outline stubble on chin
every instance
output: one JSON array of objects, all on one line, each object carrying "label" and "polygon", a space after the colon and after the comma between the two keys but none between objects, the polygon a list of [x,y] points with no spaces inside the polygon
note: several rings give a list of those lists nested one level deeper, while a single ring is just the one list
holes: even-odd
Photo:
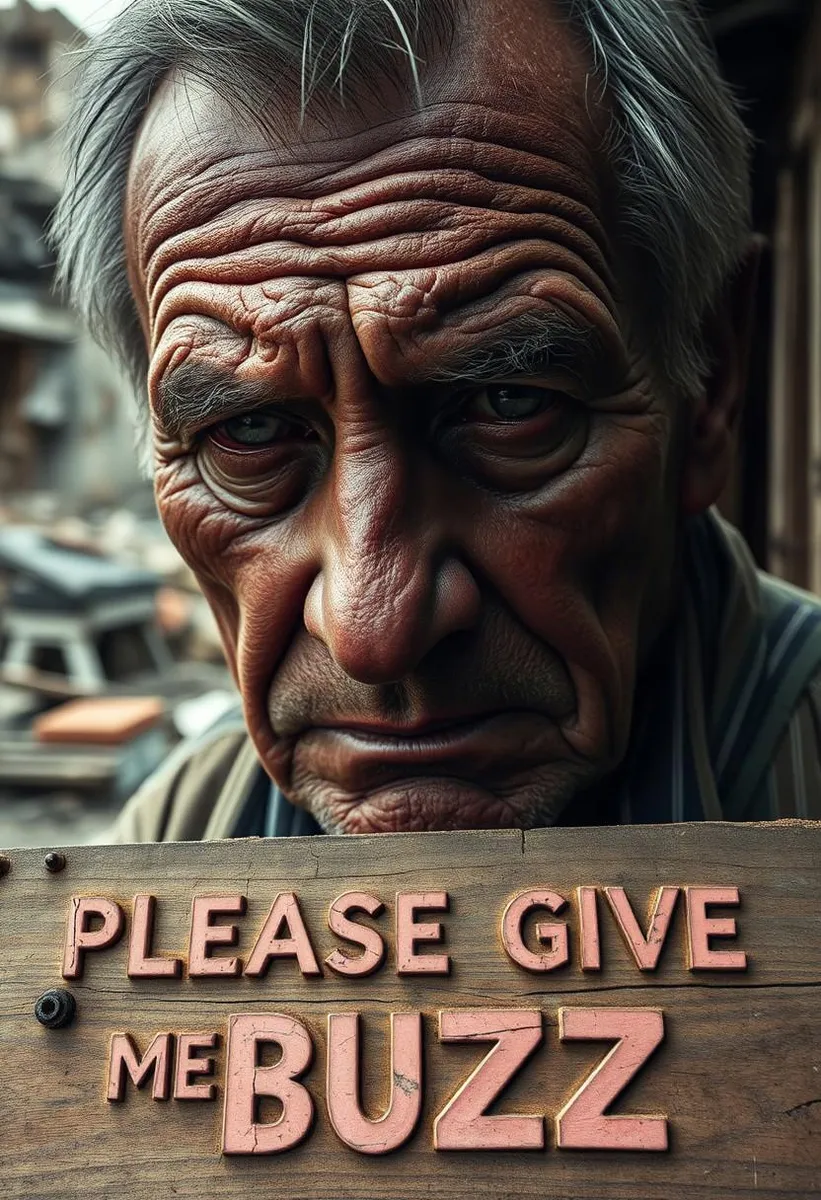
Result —
[{"label": "stubble on chin", "polygon": [[594,783],[597,772],[589,765],[572,764],[559,771],[544,771],[537,780],[514,782],[508,787],[485,788],[472,782],[448,777],[427,777],[398,781],[375,790],[351,794],[326,781],[296,772],[285,792],[292,803],[310,813],[326,833],[339,835],[483,829],[526,829],[550,826],[556,822],[576,796]]}]

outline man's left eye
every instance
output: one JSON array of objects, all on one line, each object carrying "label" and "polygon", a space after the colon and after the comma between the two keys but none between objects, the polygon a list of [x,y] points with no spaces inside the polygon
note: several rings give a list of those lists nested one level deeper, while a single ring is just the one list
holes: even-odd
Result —
[{"label": "man's left eye", "polygon": [[556,402],[557,394],[552,390],[531,385],[498,384],[487,386],[473,393],[469,399],[465,416],[468,419],[494,418],[512,422],[526,420],[549,408]]}]

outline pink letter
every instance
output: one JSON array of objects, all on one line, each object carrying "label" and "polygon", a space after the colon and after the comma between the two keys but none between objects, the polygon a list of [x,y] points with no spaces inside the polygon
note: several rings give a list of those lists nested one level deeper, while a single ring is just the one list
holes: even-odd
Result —
[{"label": "pink letter", "polygon": [[118,1103],[124,1099],[126,1071],[136,1087],[140,1088],[153,1072],[152,1099],[157,1100],[167,1100],[169,1092],[172,1035],[168,1033],[157,1033],[142,1058],[138,1059],[136,1048],[128,1034],[115,1034],[111,1037],[107,1100]]},{"label": "pink letter", "polygon": [[660,1151],[668,1149],[667,1120],[664,1116],[604,1116],[606,1110],[634,1077],[665,1038],[663,1013],[659,1010],[602,1008],[592,1009],[559,1009],[559,1034],[561,1040],[615,1040],[616,1044],[556,1116],[557,1146],[561,1149],[590,1149]]},{"label": "pink letter", "polygon": [[403,1145],[412,1135],[420,1116],[422,1099],[422,1032],[421,1015],[417,1013],[390,1013],[391,1076],[392,1088],[388,1108],[380,1118],[373,1120],[363,1115],[360,1096],[360,1054],[359,1013],[328,1015],[328,1048],[326,1100],[330,1120],[337,1134],[346,1145],[362,1153],[375,1155],[387,1153]]},{"label": "pink letter", "polygon": [[689,970],[723,970],[738,971],[747,969],[747,957],[744,951],[710,950],[709,937],[737,937],[735,918],[708,918],[706,912],[708,905],[736,906],[740,904],[739,890],[735,887],[721,888],[687,887],[686,894],[688,924]]},{"label": "pink letter", "polygon": [[517,1150],[540,1149],[544,1147],[544,1122],[542,1116],[527,1116],[518,1114],[486,1116],[485,1111],[502,1092],[542,1040],[542,1018],[540,1012],[519,1010],[501,1011],[439,1012],[440,1040],[496,1043],[437,1117],[434,1124],[434,1146],[436,1150]]},{"label": "pink letter", "polygon": [[[275,958],[296,958],[301,972],[306,977],[321,976],[321,970],[314,954],[309,935],[304,923],[296,896],[292,891],[278,894],[274,901],[245,968],[245,976],[260,977],[267,971],[269,962]],[[284,926],[288,936],[282,936]]]},{"label": "pink letter", "polygon": [[659,887],[651,914],[646,939],[639,925],[623,887],[606,887],[604,891],[615,917],[624,941],[641,971],[651,971],[656,969],[667,934],[679,891],[677,887]]},{"label": "pink letter", "polygon": [[195,897],[193,901],[189,953],[189,977],[234,976],[240,974],[241,964],[237,956],[211,958],[209,948],[215,945],[235,945],[238,940],[238,929],[236,925],[211,925],[212,916],[243,914],[245,910],[245,897],[240,895],[229,895],[212,897]]},{"label": "pink letter", "polygon": [[580,964],[583,972],[599,971],[601,966],[600,930],[599,929],[596,888],[582,886],[577,889],[580,929]]},{"label": "pink letter", "polygon": [[549,890],[534,890],[521,893],[506,906],[502,921],[502,939],[506,952],[514,962],[531,972],[549,971],[568,963],[569,953],[567,926],[563,923],[548,924],[540,923],[536,926],[537,939],[543,943],[549,943],[550,949],[542,954],[532,952],[525,945],[522,938],[522,924],[527,914],[535,908],[544,908],[554,914],[560,913],[567,903],[563,897]]},{"label": "pink letter", "polygon": [[348,912],[362,911],[373,917],[380,914],[384,907],[381,901],[365,893],[359,892],[348,892],[336,899],[329,909],[328,924],[331,931],[350,942],[363,948],[362,955],[352,956],[337,947],[325,960],[326,965],[338,975],[366,977],[376,971],[384,961],[385,951],[384,941],[378,932],[366,926],[362,926],[348,918]]},{"label": "pink letter", "polygon": [[448,911],[449,897],[447,892],[428,892],[424,893],[399,893],[396,897],[396,939],[397,975],[417,974],[448,975],[450,971],[450,961],[448,955],[420,955],[415,952],[416,942],[440,942],[444,938],[441,923],[416,923],[417,910]]},{"label": "pink letter", "polygon": [[[310,1131],[314,1109],[310,1092],[295,1080],[308,1069],[312,1060],[313,1046],[307,1030],[299,1021],[281,1014],[231,1015],[229,1022],[222,1149],[225,1154],[272,1154],[287,1151],[301,1142]],[[256,1100],[260,1095],[278,1098],[283,1106],[280,1118],[272,1124],[256,1123]],[[258,1047],[267,1041],[281,1046],[281,1058],[272,1066],[257,1066]]]},{"label": "pink letter", "polygon": [[208,1049],[213,1050],[218,1043],[218,1033],[182,1034],[177,1036],[177,1051],[173,1095],[176,1100],[214,1100],[217,1086],[213,1083],[191,1083],[192,1077],[213,1075],[214,1057],[210,1055],[203,1057],[196,1056],[198,1051]]},{"label": "pink letter", "polygon": [[134,897],[133,905],[132,922],[127,968],[128,978],[144,978],[179,977],[182,966],[181,960],[174,958],[151,957],[150,952],[153,935],[156,900],[153,895],[139,895]]},{"label": "pink letter", "polygon": [[[62,973],[65,979],[82,978],[84,967],[84,955],[86,951],[108,948],[119,940],[124,928],[124,918],[122,910],[114,901],[101,897],[85,898],[73,897],[71,901],[72,915],[67,927]],[[101,917],[102,925],[93,930],[88,927],[89,918]]]}]

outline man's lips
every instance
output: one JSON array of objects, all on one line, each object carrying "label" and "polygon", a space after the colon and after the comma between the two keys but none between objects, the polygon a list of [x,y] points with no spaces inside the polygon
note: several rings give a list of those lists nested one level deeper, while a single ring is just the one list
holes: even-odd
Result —
[{"label": "man's lips", "polygon": [[554,720],[542,713],[518,711],[454,719],[425,721],[406,726],[374,721],[315,727],[299,736],[295,754],[302,767],[350,791],[367,790],[399,779],[435,775],[455,776],[479,782],[520,771],[541,762],[567,756],[567,749]]},{"label": "man's lips", "polygon": [[445,737],[459,737],[500,716],[511,716],[509,713],[490,712],[463,716],[451,716],[440,718],[420,718],[412,722],[397,724],[380,719],[368,720],[342,721],[321,726],[336,733],[369,739],[376,738],[385,741],[423,743],[440,741]]}]

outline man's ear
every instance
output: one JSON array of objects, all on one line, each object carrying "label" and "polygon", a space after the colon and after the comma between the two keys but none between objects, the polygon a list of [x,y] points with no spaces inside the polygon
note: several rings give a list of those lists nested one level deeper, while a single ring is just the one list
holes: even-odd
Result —
[{"label": "man's ear", "polygon": [[706,510],[718,500],[729,480],[735,448],[735,432],[748,381],[749,355],[754,322],[759,269],[764,242],[761,237],[753,237],[750,242],[742,264],[726,287],[722,297],[705,324],[703,336],[712,366],[688,415],[681,482],[681,507],[685,515],[694,515]]}]

